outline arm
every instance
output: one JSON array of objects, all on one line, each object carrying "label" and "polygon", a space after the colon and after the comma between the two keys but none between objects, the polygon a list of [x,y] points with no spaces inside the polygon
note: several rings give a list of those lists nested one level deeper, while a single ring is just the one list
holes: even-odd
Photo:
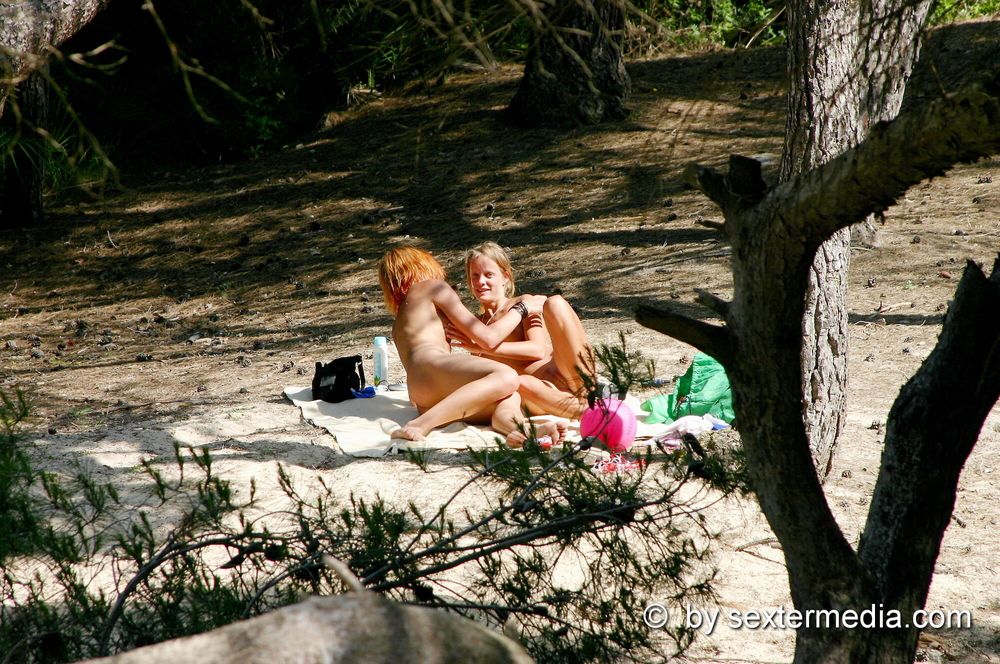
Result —
[{"label": "arm", "polygon": [[[483,350],[493,351],[522,323],[522,316],[517,311],[509,310],[489,326],[485,325],[466,308],[452,288],[442,281],[440,287],[436,288],[432,296],[435,305],[461,333]],[[540,314],[545,298],[540,296],[530,296],[522,300],[530,313]]]},{"label": "arm", "polygon": [[521,341],[505,341],[492,350],[485,350],[459,331],[453,324],[446,325],[446,334],[454,345],[466,349],[475,354],[491,358],[499,358],[525,362],[532,362],[544,359],[551,355],[551,349],[541,315],[531,314],[522,323],[525,339]]}]

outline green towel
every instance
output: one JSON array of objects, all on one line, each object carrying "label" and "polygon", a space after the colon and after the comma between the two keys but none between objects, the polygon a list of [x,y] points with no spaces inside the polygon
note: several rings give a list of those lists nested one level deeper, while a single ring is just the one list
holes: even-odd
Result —
[{"label": "green towel", "polygon": [[640,408],[650,414],[643,421],[648,424],[668,423],[687,415],[702,415],[709,414],[728,423],[736,418],[733,410],[731,388],[724,369],[714,358],[702,353],[696,353],[690,367],[678,382],[675,391],[668,395],[661,395],[645,401]]}]

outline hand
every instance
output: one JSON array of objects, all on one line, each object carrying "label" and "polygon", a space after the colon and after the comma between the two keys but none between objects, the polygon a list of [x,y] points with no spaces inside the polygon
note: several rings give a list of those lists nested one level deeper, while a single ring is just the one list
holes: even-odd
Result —
[{"label": "hand", "polygon": [[445,324],[445,332],[446,338],[451,346],[455,346],[469,350],[475,350],[479,347],[460,330],[449,322]]}]

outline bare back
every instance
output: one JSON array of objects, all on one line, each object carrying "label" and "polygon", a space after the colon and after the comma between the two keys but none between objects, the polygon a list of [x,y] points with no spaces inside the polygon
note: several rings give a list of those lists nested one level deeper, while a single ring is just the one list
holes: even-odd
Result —
[{"label": "bare back", "polygon": [[435,297],[441,289],[450,289],[449,285],[441,280],[425,280],[413,285],[400,305],[393,326],[393,339],[404,367],[409,371],[414,356],[428,352],[450,353],[450,347],[445,336],[444,326],[435,303]]}]

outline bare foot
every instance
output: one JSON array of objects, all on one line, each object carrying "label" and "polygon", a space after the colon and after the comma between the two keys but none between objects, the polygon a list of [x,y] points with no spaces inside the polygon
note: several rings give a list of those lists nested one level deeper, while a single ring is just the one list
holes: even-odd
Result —
[{"label": "bare foot", "polygon": [[[550,421],[546,421],[532,424],[528,423],[523,424],[525,429],[528,433],[533,433],[535,438],[540,441],[544,437],[548,437],[550,445],[555,445],[561,442],[567,430],[567,426],[566,422],[560,421],[554,422]],[[521,448],[528,437],[525,432],[518,430],[513,430],[507,437],[506,442],[509,447],[514,448]]]},{"label": "bare foot", "polygon": [[522,447],[527,438],[521,431],[515,430],[507,434],[506,443],[510,448],[517,449]]},{"label": "bare foot", "polygon": [[390,435],[391,439],[401,439],[415,441],[422,441],[425,437],[424,433],[416,427],[409,425],[407,425],[393,431]]}]

